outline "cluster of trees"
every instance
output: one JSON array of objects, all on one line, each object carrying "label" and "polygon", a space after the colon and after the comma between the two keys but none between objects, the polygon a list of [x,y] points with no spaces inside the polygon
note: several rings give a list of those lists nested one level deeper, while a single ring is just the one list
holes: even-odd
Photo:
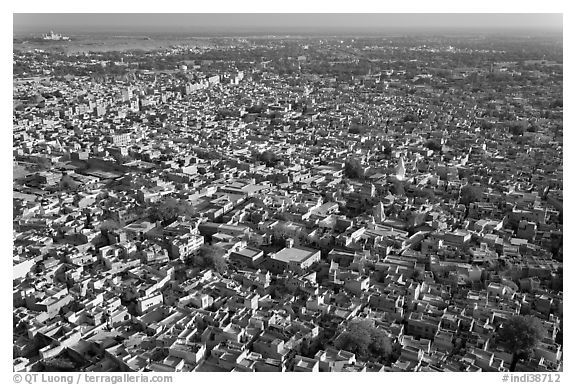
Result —
[{"label": "cluster of trees", "polygon": [[227,253],[224,249],[218,246],[204,244],[200,249],[197,255],[192,260],[194,266],[205,268],[210,268],[221,274],[227,272],[228,266],[224,256]]},{"label": "cluster of trees", "polygon": [[202,159],[212,160],[217,159],[221,159],[221,155],[216,151],[211,151],[204,149],[199,148],[195,148],[194,150],[197,156]]},{"label": "cluster of trees", "polygon": [[278,156],[273,152],[269,150],[267,150],[257,155],[257,160],[264,163],[269,167],[272,167],[276,165],[280,160]]},{"label": "cluster of trees", "polygon": [[31,66],[27,63],[21,60],[14,60],[13,67],[13,76],[16,77],[25,75],[29,75],[38,74],[40,71],[37,69],[33,70]]},{"label": "cluster of trees", "polygon": [[36,156],[30,158],[31,163],[34,163],[39,169],[39,171],[43,171],[50,170],[52,167],[52,162],[49,158],[42,156]]},{"label": "cluster of trees", "polygon": [[267,110],[268,107],[265,105],[261,104],[257,104],[246,108],[246,111],[249,113],[258,113],[256,114],[262,113],[262,112]]},{"label": "cluster of trees", "polygon": [[113,219],[107,219],[100,223],[100,230],[107,231],[111,231],[116,230],[121,228],[122,226],[119,222]]},{"label": "cluster of trees", "polygon": [[41,361],[41,366],[45,371],[54,372],[67,372],[76,370],[76,366],[74,362],[69,358],[61,355],[59,356],[47,358]]},{"label": "cluster of trees", "polygon": [[494,124],[486,120],[483,120],[480,125],[482,130],[491,130],[494,126]]},{"label": "cluster of trees", "polygon": [[357,124],[353,124],[349,127],[348,132],[351,134],[364,134],[366,131],[366,127],[362,125]]},{"label": "cluster of trees", "polygon": [[370,69],[370,65],[365,61],[353,62],[353,60],[342,63],[330,63],[326,60],[312,60],[304,65],[303,70],[308,73],[317,74],[325,74],[335,76],[339,76],[348,77],[352,75],[356,76],[369,74]]},{"label": "cluster of trees", "polygon": [[345,161],[344,170],[344,175],[349,178],[352,179],[358,179],[363,177],[364,175],[364,169],[361,164],[361,163],[358,159],[354,158],[350,158]]},{"label": "cluster of trees", "polygon": [[429,140],[424,143],[425,148],[426,147],[434,151],[441,151],[442,149],[442,144],[437,141],[433,140]]},{"label": "cluster of trees", "polygon": [[219,120],[231,118],[236,118],[240,117],[240,111],[236,109],[222,108],[220,108],[217,113],[216,116],[216,120]]},{"label": "cluster of trees", "polygon": [[194,210],[188,202],[169,197],[160,201],[153,203],[149,208],[148,215],[150,220],[154,222],[161,221],[163,225],[167,225],[177,219],[178,216],[184,215],[191,216],[195,214]]},{"label": "cluster of trees", "polygon": [[81,184],[73,179],[72,177],[66,174],[64,174],[60,182],[60,187],[62,190],[71,191],[78,191],[81,186]]},{"label": "cluster of trees", "polygon": [[390,158],[392,154],[392,145],[387,141],[386,141],[382,143],[384,147],[383,152],[384,155],[388,158]]},{"label": "cluster of trees", "polygon": [[433,201],[436,197],[436,196],[434,192],[435,191],[430,188],[417,188],[412,194],[413,196],[422,198],[427,199]]},{"label": "cluster of trees", "polygon": [[509,123],[509,131],[512,135],[516,136],[520,136],[524,134],[524,133],[528,128],[528,123],[524,121],[514,121]]},{"label": "cluster of trees", "polygon": [[390,193],[394,195],[398,195],[401,196],[405,195],[405,191],[404,184],[403,182],[395,179],[396,180],[393,180],[389,186]]},{"label": "cluster of trees", "polygon": [[514,135],[517,136],[521,136],[526,132],[538,132],[541,128],[538,123],[533,122],[520,121],[516,122],[512,122],[509,126],[509,132]]},{"label": "cluster of trees", "polygon": [[403,119],[403,122],[416,122],[418,119],[416,115],[412,113],[409,113],[405,115]]},{"label": "cluster of trees", "polygon": [[507,352],[512,354],[512,358],[510,371],[514,371],[519,360],[529,358],[538,342],[544,337],[544,331],[541,322],[536,318],[532,316],[513,316],[502,323],[496,334],[496,343],[500,346],[504,348]]},{"label": "cluster of trees", "polygon": [[338,349],[342,349],[350,352],[356,354],[357,358],[361,360],[371,360],[385,363],[386,362],[394,361],[394,348],[393,343],[385,331],[376,327],[372,321],[364,319],[351,321],[348,325],[346,329],[335,341],[335,345]]},{"label": "cluster of trees", "polygon": [[561,99],[554,99],[550,104],[550,108],[553,109],[558,108],[562,108],[563,106],[563,100]]},{"label": "cluster of trees", "polygon": [[480,201],[482,197],[482,189],[478,186],[474,186],[469,184],[462,187],[460,193],[460,203],[467,205],[471,203]]}]

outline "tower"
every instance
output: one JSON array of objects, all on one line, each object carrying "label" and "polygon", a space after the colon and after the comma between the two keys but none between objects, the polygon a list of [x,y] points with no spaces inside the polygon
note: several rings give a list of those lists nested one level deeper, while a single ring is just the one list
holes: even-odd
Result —
[{"label": "tower", "polygon": [[385,210],[384,206],[382,202],[379,202],[373,209],[373,216],[376,223],[381,223],[386,219]]},{"label": "tower", "polygon": [[397,179],[401,181],[405,179],[405,164],[403,155],[401,155],[399,160],[398,164],[395,169],[395,175]]}]

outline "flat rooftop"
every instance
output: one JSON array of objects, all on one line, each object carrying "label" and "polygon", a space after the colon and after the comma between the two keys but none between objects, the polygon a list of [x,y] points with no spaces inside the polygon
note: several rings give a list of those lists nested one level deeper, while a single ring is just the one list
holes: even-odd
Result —
[{"label": "flat rooftop", "polygon": [[253,258],[259,254],[264,252],[261,251],[261,250],[249,247],[245,247],[245,248],[240,249],[237,251],[235,253],[243,256],[249,258]]},{"label": "flat rooftop", "polygon": [[281,250],[272,256],[272,259],[282,261],[287,263],[292,262],[302,262],[313,256],[317,251],[317,250],[295,247],[290,248],[285,248]]}]

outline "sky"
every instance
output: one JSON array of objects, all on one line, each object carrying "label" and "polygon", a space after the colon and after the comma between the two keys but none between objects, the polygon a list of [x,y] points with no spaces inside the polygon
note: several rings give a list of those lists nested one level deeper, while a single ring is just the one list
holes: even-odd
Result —
[{"label": "sky", "polygon": [[200,32],[208,33],[237,32],[285,32],[296,33],[349,32],[379,32],[416,30],[421,31],[436,30],[504,31],[527,30],[561,32],[563,19],[561,13],[368,13],[195,13],[42,13],[13,13],[13,31],[15,35],[21,34],[45,32],[52,30],[63,33],[104,32]]}]

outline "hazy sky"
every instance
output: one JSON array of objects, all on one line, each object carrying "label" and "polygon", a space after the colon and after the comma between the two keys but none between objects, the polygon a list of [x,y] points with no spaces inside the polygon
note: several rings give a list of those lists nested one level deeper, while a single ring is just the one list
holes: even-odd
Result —
[{"label": "hazy sky", "polygon": [[15,34],[45,32],[49,30],[66,33],[98,32],[102,31],[119,32],[244,32],[252,31],[265,32],[332,32],[361,31],[370,32],[414,29],[425,30],[440,29],[444,30],[455,29],[486,30],[551,30],[560,32],[562,28],[562,13],[530,13],[522,14],[500,13],[485,14],[477,13],[432,13],[424,14],[412,13],[396,14],[372,13],[296,14],[282,13],[278,14],[250,13],[227,14],[219,13],[192,14],[148,13],[94,13],[90,14],[54,13],[41,14],[35,13],[15,13],[13,17],[13,30]]}]

